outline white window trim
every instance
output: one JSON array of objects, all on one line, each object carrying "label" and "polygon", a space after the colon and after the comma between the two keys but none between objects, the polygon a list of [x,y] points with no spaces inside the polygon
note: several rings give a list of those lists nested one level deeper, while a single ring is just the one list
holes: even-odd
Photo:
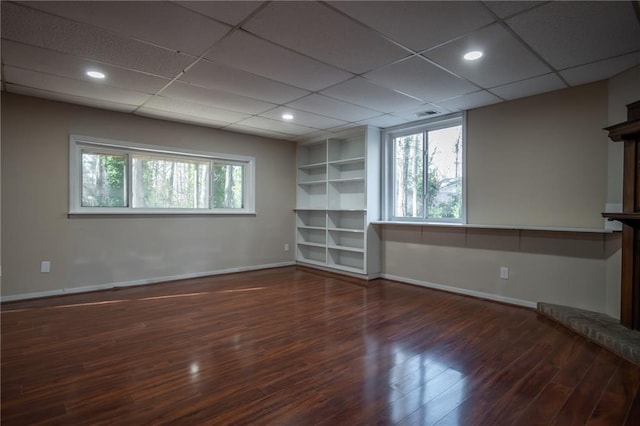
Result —
[{"label": "white window trim", "polygon": [[[381,203],[382,221],[391,222],[444,223],[467,224],[467,146],[466,142],[467,128],[467,112],[461,112],[391,127],[384,129],[382,133],[382,186]],[[440,219],[436,218],[396,217],[393,214],[394,200],[393,182],[394,171],[393,138],[403,136],[427,130],[433,130],[450,126],[461,121],[462,123],[462,145],[463,149],[462,158],[463,164],[461,214],[459,219],[444,218]]]},{"label": "white window trim", "polygon": [[[173,215],[209,215],[213,214],[234,215],[249,215],[256,214],[255,207],[255,157],[238,155],[216,153],[186,149],[135,143],[123,141],[71,134],[69,145],[69,215],[148,215],[152,214]],[[209,160],[213,163],[240,164],[245,165],[245,173],[243,177],[243,208],[219,208],[199,209],[169,208],[160,209],[156,208],[108,207],[82,207],[81,202],[81,188],[82,184],[81,167],[81,150],[86,147],[100,148],[103,152],[128,153],[126,154],[145,152],[162,155],[188,157]],[[130,176],[127,172],[127,191],[130,199]]]}]

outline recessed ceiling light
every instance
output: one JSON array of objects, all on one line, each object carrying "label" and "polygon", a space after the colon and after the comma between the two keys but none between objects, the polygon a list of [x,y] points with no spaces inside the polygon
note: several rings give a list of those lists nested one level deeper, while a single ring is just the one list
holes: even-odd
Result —
[{"label": "recessed ceiling light", "polygon": [[471,61],[476,60],[482,57],[483,56],[483,52],[481,51],[470,51],[463,55],[465,60]]},{"label": "recessed ceiling light", "polygon": [[86,74],[90,77],[96,79],[103,79],[105,78],[105,74],[101,72],[93,70],[91,70],[86,72]]},{"label": "recessed ceiling light", "polygon": [[293,115],[289,113],[286,113],[282,115],[282,118],[285,120],[291,120],[295,117]]}]

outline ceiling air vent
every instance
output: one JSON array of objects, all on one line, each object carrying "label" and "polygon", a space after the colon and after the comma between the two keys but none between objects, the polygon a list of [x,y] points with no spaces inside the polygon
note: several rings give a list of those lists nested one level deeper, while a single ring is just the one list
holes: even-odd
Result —
[{"label": "ceiling air vent", "polygon": [[428,111],[424,111],[416,113],[415,115],[419,118],[425,117],[433,115],[438,114],[438,111],[434,110],[426,110]]}]

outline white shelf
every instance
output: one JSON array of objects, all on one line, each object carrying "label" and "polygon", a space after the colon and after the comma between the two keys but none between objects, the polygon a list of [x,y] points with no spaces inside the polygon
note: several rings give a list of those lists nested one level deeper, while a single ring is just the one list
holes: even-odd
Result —
[{"label": "white shelf", "polygon": [[321,167],[304,167],[298,169],[298,178],[297,180],[299,184],[325,183],[327,178],[327,170],[325,165]]},{"label": "white shelf", "polygon": [[298,207],[309,209],[319,209],[326,208],[327,200],[327,188],[325,183],[320,184],[299,184],[297,191],[297,199]]},{"label": "white shelf", "polygon": [[364,230],[362,229],[350,228],[352,229],[346,228],[327,228],[328,231],[342,232],[351,233],[364,233]]},{"label": "white shelf", "polygon": [[493,225],[471,224],[467,224],[440,222],[423,222],[401,221],[372,221],[371,223],[375,225],[394,225],[410,226],[433,227],[469,228],[472,229],[491,229],[514,230],[546,231],[551,232],[564,232],[587,233],[611,233],[614,231],[609,229],[587,228],[561,227],[529,226],[530,225]]},{"label": "white shelf", "polygon": [[299,245],[311,247],[318,247],[325,248],[326,246],[326,244],[310,242],[300,241],[298,241],[297,244]]},{"label": "white shelf", "polygon": [[306,210],[301,210],[296,213],[297,219],[297,223],[298,229],[303,228],[310,228],[322,230],[326,229],[326,214],[324,211]]},{"label": "white shelf", "polygon": [[335,179],[331,179],[327,181],[330,183],[340,183],[359,182],[363,182],[365,181],[364,177],[356,177],[354,178],[349,178]]},{"label": "white shelf", "polygon": [[328,246],[335,248],[356,251],[364,251],[364,247],[365,236],[364,232],[352,232],[332,231],[328,231],[328,233],[326,241]]},{"label": "white shelf", "polygon": [[331,267],[335,269],[360,275],[363,274],[363,268],[359,268],[346,266],[344,265],[332,264]]},{"label": "white shelf", "polygon": [[352,230],[356,229],[365,231],[365,213],[360,211],[333,211],[329,212],[327,224],[327,228],[348,229]]},{"label": "white shelf", "polygon": [[327,163],[325,162],[320,162],[322,163],[317,163],[300,165],[299,164],[298,169],[304,170],[309,169],[321,168],[325,168]]},{"label": "white shelf", "polygon": [[364,251],[359,251],[345,250],[341,248],[331,248],[328,250],[329,254],[329,265],[338,267],[347,268],[351,268],[354,270],[364,270]]},{"label": "white shelf", "polygon": [[325,246],[327,241],[327,235],[325,229],[320,229],[298,228],[297,243],[302,244],[316,246]]},{"label": "white shelf", "polygon": [[324,231],[325,229],[325,227],[317,226],[310,226],[298,225],[297,228],[299,229],[316,230],[320,230]]},{"label": "white shelf", "polygon": [[328,139],[328,161],[333,162],[365,157],[365,151],[366,147],[363,138],[357,136],[353,137],[349,137],[338,139]]},{"label": "white shelf", "polygon": [[351,252],[364,253],[364,249],[362,248],[358,248],[346,246],[343,246],[331,245],[326,247],[333,250],[349,251]]},{"label": "white shelf", "polygon": [[336,166],[346,165],[353,164],[360,164],[360,163],[364,165],[365,161],[365,157],[354,157],[356,158],[351,158],[332,161],[328,162],[328,164]]},{"label": "white shelf", "polygon": [[327,258],[326,251],[326,247],[322,246],[318,246],[308,245],[297,243],[297,259],[301,261],[310,262],[315,262],[318,264],[326,264]]},{"label": "white shelf", "polygon": [[303,144],[298,147],[296,219],[296,260],[300,263],[365,277],[378,277],[380,270],[380,251],[379,238],[377,232],[367,232],[369,222],[368,213],[376,219],[379,205],[380,142],[379,131],[367,128],[346,131],[341,137]]},{"label": "white shelf", "polygon": [[303,168],[302,169],[311,167],[312,168],[327,162],[327,146],[326,142],[322,142],[309,145],[301,146],[298,149],[298,169]]},{"label": "white shelf", "polygon": [[298,185],[322,185],[326,184],[327,181],[325,180],[319,180],[315,181],[304,181],[298,182]]},{"label": "white shelf", "polygon": [[298,262],[302,264],[314,265],[319,266],[325,267],[326,265],[326,261],[318,261],[310,259],[298,259]]}]

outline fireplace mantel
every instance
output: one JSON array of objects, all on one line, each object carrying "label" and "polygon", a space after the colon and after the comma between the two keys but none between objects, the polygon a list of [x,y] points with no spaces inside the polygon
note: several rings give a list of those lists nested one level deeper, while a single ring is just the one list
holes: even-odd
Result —
[{"label": "fireplace mantel", "polygon": [[617,220],[623,223],[622,244],[621,308],[621,324],[635,330],[640,330],[640,100],[627,106],[627,121],[607,128],[609,138],[615,142],[624,142],[623,195],[623,213],[602,213],[603,217],[613,220]]}]

